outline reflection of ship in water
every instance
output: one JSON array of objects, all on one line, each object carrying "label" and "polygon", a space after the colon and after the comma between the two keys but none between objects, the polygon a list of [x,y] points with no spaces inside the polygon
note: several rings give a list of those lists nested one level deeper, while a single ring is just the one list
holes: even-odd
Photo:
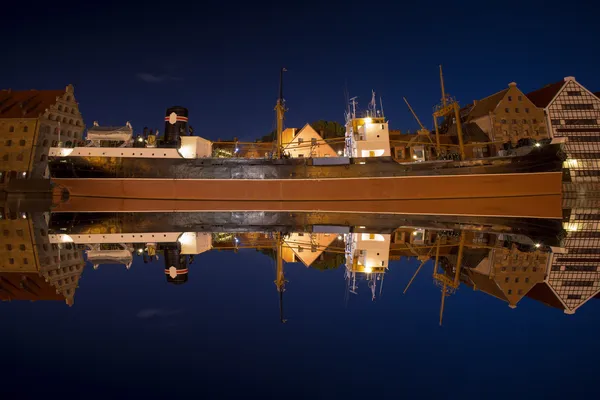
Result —
[{"label": "reflection of ship in water", "polygon": [[[194,257],[210,250],[232,251],[256,249],[273,257],[277,264],[275,283],[281,302],[286,288],[284,263],[301,263],[307,267],[329,269],[344,265],[348,293],[368,293],[374,301],[381,294],[385,275],[389,270],[389,263],[403,259],[416,259],[421,262],[417,274],[429,262],[436,266],[432,277],[442,292],[442,311],[447,297],[462,284],[496,297],[514,307],[524,296],[572,313],[586,301],[599,293],[600,279],[597,275],[598,221],[596,209],[584,207],[565,212],[565,220],[475,217],[336,213],[227,212],[79,213],[16,213],[4,209],[2,222],[5,232],[23,232],[24,249],[31,252],[29,257],[3,261],[1,284],[3,299],[51,299],[60,294],[71,304],[84,258],[97,269],[103,264],[121,264],[130,269],[135,257],[151,265],[162,265],[168,283],[185,284],[193,270]],[[4,240],[3,246],[12,250],[22,248],[21,244]],[[20,265],[9,270],[6,265]]]}]

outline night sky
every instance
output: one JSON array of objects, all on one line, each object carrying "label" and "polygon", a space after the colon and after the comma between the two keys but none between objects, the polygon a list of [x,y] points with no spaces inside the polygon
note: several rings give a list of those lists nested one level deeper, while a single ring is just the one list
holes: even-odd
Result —
[{"label": "night sky", "polygon": [[424,123],[432,128],[431,111],[440,98],[438,65],[443,63],[448,91],[464,105],[504,89],[513,80],[526,92],[572,75],[593,91],[600,90],[597,8],[587,1],[556,2],[551,0],[492,5],[482,1],[449,3],[426,1],[387,3],[348,2],[254,3],[239,7],[236,2],[205,2],[193,7],[183,2],[141,3],[135,6],[119,2],[102,2],[99,8],[91,3],[59,1],[49,10],[30,11],[32,6],[3,5],[6,17],[0,25],[5,61],[0,64],[0,87],[18,89],[57,89],[73,82],[86,124],[123,124],[129,119],[136,131],[148,126],[162,131],[165,108],[179,104],[190,109],[190,122],[196,134],[211,139],[239,138],[252,141],[274,129],[279,69],[286,66],[285,96],[289,110],[285,126],[301,127],[304,123],[320,119],[343,121],[346,89],[365,108],[373,88],[382,98],[391,129],[412,130],[419,128],[401,98],[406,96]]},{"label": "night sky", "polygon": [[[137,260],[129,271],[118,265],[85,270],[72,308],[53,302],[0,304],[2,356],[2,398],[38,398],[59,393],[68,398],[143,397],[194,394],[201,398],[425,398],[547,398],[574,397],[596,389],[600,301],[591,300],[572,317],[525,298],[514,311],[499,300],[464,287],[447,302],[444,327],[438,327],[439,290],[432,285],[430,270],[423,272],[405,297],[401,291],[416,267],[413,262],[392,262],[381,299],[372,303],[365,283],[360,294],[345,305],[343,269],[321,272],[296,264],[289,265],[286,298],[287,325],[279,324],[273,260],[252,250],[239,253],[211,252],[197,257],[186,286],[167,285],[161,264],[145,265]],[[164,110],[171,105],[187,106],[196,134],[211,139],[236,137],[250,141],[273,130],[279,68],[286,66],[287,127],[300,127],[311,120],[343,120],[346,88],[365,107],[372,88],[381,96],[391,129],[418,129],[402,99],[405,95],[429,128],[432,107],[440,98],[437,64],[443,64],[448,91],[464,104],[497,92],[514,80],[525,93],[570,75],[593,91],[600,90],[597,6],[588,1],[546,2],[416,2],[391,4],[348,1],[340,4],[302,2],[302,6],[280,2],[239,6],[237,2],[206,2],[194,7],[179,2],[97,5],[59,1],[47,10],[32,3],[2,5],[3,60],[0,64],[0,89],[59,89],[73,82],[86,124],[120,125],[129,120],[137,131],[146,126],[162,130]]]}]

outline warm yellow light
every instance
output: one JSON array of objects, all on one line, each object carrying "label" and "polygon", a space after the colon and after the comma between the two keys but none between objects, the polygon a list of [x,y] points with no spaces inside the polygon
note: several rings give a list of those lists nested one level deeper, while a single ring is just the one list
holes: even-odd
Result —
[{"label": "warm yellow light", "polygon": [[184,232],[178,239],[179,243],[183,246],[192,244],[194,241],[196,235],[192,232]]},{"label": "warm yellow light", "polygon": [[365,267],[364,272],[367,273],[372,273],[372,268],[370,267]]},{"label": "warm yellow light", "polygon": [[418,159],[417,155],[413,155],[413,159],[416,159],[414,160]]},{"label": "warm yellow light", "polygon": [[566,225],[565,223],[565,228],[567,231],[574,232],[578,230],[578,224],[576,223],[567,223]]},{"label": "warm yellow light", "polygon": [[577,168],[578,166],[578,160],[576,159],[567,159],[565,162],[566,166],[569,168]]},{"label": "warm yellow light", "polygon": [[372,118],[368,117],[366,118],[364,118],[364,123],[366,124],[370,124],[372,122]]}]

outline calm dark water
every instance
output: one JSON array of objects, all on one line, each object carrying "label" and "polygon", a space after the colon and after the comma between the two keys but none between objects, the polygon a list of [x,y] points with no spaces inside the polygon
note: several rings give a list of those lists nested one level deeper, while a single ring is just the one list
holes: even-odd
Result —
[{"label": "calm dark water", "polygon": [[162,256],[150,264],[135,256],[129,271],[122,265],[102,265],[96,271],[88,264],[81,275],[72,308],[63,301],[16,301],[0,303],[4,398],[36,398],[60,392],[64,395],[88,398],[139,396],[154,398],[229,398],[250,397],[273,398],[395,398],[399,396],[457,398],[555,398],[588,394],[594,388],[600,344],[596,338],[599,324],[600,301],[593,298],[570,315],[524,296],[512,310],[506,302],[463,284],[446,300],[443,326],[439,327],[440,289],[432,283],[433,259],[427,262],[405,296],[402,292],[419,264],[415,258],[390,261],[382,291],[373,302],[367,280],[358,280],[358,294],[348,294],[344,265],[326,271],[307,267],[300,262],[285,263],[284,313],[287,323],[279,322],[279,295],[274,283],[276,268],[274,259],[251,248],[236,252],[212,250],[198,255],[189,267],[189,282],[178,286],[166,282]]}]

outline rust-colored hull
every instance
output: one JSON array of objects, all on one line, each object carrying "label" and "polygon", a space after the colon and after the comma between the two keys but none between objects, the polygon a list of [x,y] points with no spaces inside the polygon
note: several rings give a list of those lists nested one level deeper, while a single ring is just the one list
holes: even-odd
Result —
[{"label": "rust-colored hull", "polygon": [[409,177],[291,180],[232,180],[106,179],[54,179],[55,183],[68,190],[70,195],[69,201],[58,206],[57,211],[145,211],[168,210],[191,211],[300,211],[363,212],[423,214],[471,215],[561,218],[561,198],[562,176],[560,172],[547,173]]},{"label": "rust-colored hull", "polygon": [[93,179],[78,178],[72,179],[53,179],[54,183],[67,189],[71,197],[80,196],[149,199],[263,201],[318,201],[443,199],[535,196],[561,194],[562,173],[558,172],[532,173],[442,176],[329,179],[281,179],[259,180],[235,179]]}]

